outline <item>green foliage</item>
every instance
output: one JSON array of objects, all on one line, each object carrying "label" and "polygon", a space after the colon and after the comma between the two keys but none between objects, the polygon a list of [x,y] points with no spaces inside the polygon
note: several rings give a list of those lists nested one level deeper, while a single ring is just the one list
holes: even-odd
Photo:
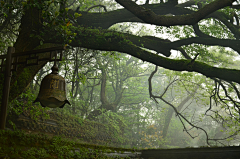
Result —
[{"label": "green foliage", "polygon": [[[166,138],[162,138],[162,130],[165,125],[167,111],[169,106],[160,99],[157,99],[158,104],[154,103],[149,97],[148,82],[149,75],[153,69],[152,65],[145,63],[130,56],[108,51],[101,52],[79,48],[70,48],[64,56],[65,61],[60,62],[59,67],[63,68],[59,73],[64,76],[68,84],[68,93],[73,106],[66,106],[61,110],[59,109],[55,110],[57,123],[62,127],[61,131],[67,133],[73,126],[77,132],[81,128],[92,137],[96,136],[96,128],[84,120],[95,110],[101,110],[101,114],[98,114],[96,121],[92,121],[93,125],[101,125],[105,129],[112,132],[112,136],[119,142],[128,147],[155,147],[153,148],[166,147],[171,148],[176,147],[180,147],[180,143],[191,144],[189,138],[183,133],[179,133],[179,138],[175,138],[174,133],[183,129],[180,121],[172,117],[168,130],[168,134]],[[1,21],[5,21],[8,17],[13,17],[9,22],[16,24],[13,28],[7,27],[0,31],[0,53],[6,53],[6,46],[13,45],[19,32],[19,21],[23,14],[23,9],[29,9],[34,8],[41,11],[40,16],[43,21],[43,31],[48,30],[48,33],[42,31],[38,32],[33,31],[30,35],[30,39],[35,38],[39,39],[41,45],[45,44],[44,37],[49,33],[61,38],[54,40],[55,36],[51,37],[50,41],[58,42],[58,40],[65,44],[70,44],[74,41],[74,46],[78,45],[82,41],[75,41],[76,36],[87,37],[100,45],[108,41],[120,40],[119,43],[128,44],[134,44],[124,35],[131,34],[137,34],[142,36],[154,33],[147,30],[145,26],[139,28],[139,24],[135,23],[131,23],[131,28],[128,23],[124,23],[113,26],[110,31],[106,31],[96,28],[85,28],[76,24],[81,23],[81,18],[85,13],[79,13],[90,7],[99,4],[96,0],[80,0],[74,3],[68,8],[60,8],[65,1],[67,6],[75,1],[50,0],[42,2],[36,1],[7,1],[1,0],[0,5]],[[200,125],[207,121],[208,114],[204,114],[204,109],[208,109],[210,103],[209,98],[215,89],[215,83],[210,79],[206,78],[199,74],[184,72],[174,72],[161,69],[153,79],[153,94],[160,95],[168,88],[168,84],[175,79],[178,81],[171,85],[163,97],[182,113],[189,121],[195,118],[190,115],[195,114],[199,121],[197,121]],[[235,61],[236,54],[229,50],[218,47],[211,47],[201,44],[192,43],[191,45],[181,46],[192,59],[198,54],[196,61],[203,62],[212,66],[230,68],[239,68],[239,63],[237,59]],[[30,90],[28,90],[10,104],[9,113],[19,115],[27,111],[30,117],[37,123],[39,119],[44,120],[50,119],[52,109],[44,108],[38,105],[32,106],[32,101],[36,98]],[[205,34],[221,39],[235,39],[232,33],[221,21],[211,18],[207,18],[198,23],[201,31]],[[170,40],[175,41],[195,37],[197,37],[192,26],[177,26],[165,27],[159,26],[155,28],[156,34],[165,35]],[[220,109],[214,108],[214,111],[224,115],[224,121],[230,121],[223,126],[230,128],[226,133],[231,135],[239,129],[239,124],[230,117],[226,115],[229,112],[224,112],[232,102],[226,101],[226,105],[218,104]],[[63,152],[71,150],[71,146],[64,146],[56,148],[62,141],[54,137],[52,147],[53,151],[65,157]],[[21,155],[44,157],[49,152],[44,149],[37,149],[33,147]],[[111,108],[104,108],[101,96],[102,87],[101,87],[103,69],[107,75],[105,102]],[[179,105],[183,99],[196,89],[198,89],[197,94],[181,109]],[[228,7],[216,12],[226,13],[224,18],[233,17],[233,11],[237,10]],[[237,99],[233,87],[227,86],[227,90],[233,99]],[[19,80],[14,85],[16,87],[27,79],[29,74],[26,73],[24,78]],[[115,2],[107,1],[99,1],[103,4],[113,4],[110,10],[117,6]],[[210,114],[215,120],[220,121],[222,117],[217,113]],[[216,133],[218,125],[216,124],[213,131],[208,128],[212,138]],[[238,117],[237,111],[231,106],[230,108],[234,117]],[[98,8],[93,8],[88,12],[101,12],[102,10]],[[226,96],[221,88],[218,96],[222,98]],[[14,120],[8,120],[9,124],[15,129]],[[98,37],[94,39],[88,36],[94,32]],[[178,54],[173,58],[182,59],[184,56]],[[18,10],[13,16],[9,14],[14,10]],[[220,103],[220,100],[214,98],[214,103]],[[33,82],[34,88],[38,88],[37,83]],[[44,69],[44,71],[49,70],[48,65]],[[190,129],[190,126],[185,123],[186,127]],[[196,139],[202,140],[203,136]],[[191,8],[191,10],[197,10],[197,8]],[[191,62],[191,60],[187,60],[186,63]],[[138,45],[144,48],[143,44]],[[194,135],[199,133],[194,131]],[[105,145],[111,143],[107,141]],[[38,76],[42,78],[43,74]],[[69,131],[68,135],[72,135]],[[9,33],[9,28],[12,29]],[[191,109],[189,105],[193,106]],[[119,33],[123,32],[127,34]]]},{"label": "green foliage", "polygon": [[33,102],[36,98],[36,95],[32,93],[32,91],[31,89],[27,89],[26,91],[22,93],[19,97],[15,99],[10,103],[10,107],[9,111],[10,115],[13,114],[17,115],[17,116],[23,113],[24,112],[28,111],[30,115],[33,120],[37,121],[40,116],[42,116],[43,119],[47,119],[49,118],[49,114],[48,116],[47,111],[50,109],[48,108],[43,108],[39,103],[33,106]]},{"label": "green foliage", "polygon": [[[109,147],[99,146],[94,145],[80,144],[80,143],[67,140],[58,136],[53,137],[51,138],[43,134],[27,134],[23,132],[19,131],[0,131],[0,157],[11,158],[17,158],[42,159],[48,159],[52,158],[65,159],[90,159],[94,158],[99,159],[110,159],[110,157],[104,156],[102,153],[111,151]],[[113,148],[112,151],[118,150],[119,151],[120,149]],[[132,151],[131,149],[127,151]]]}]

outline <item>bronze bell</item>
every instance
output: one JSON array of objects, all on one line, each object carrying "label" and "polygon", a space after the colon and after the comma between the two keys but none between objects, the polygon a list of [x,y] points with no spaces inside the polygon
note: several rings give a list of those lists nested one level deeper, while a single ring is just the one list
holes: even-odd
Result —
[{"label": "bronze bell", "polygon": [[56,107],[63,108],[66,103],[67,103],[70,105],[71,105],[69,101],[67,100],[66,95],[66,84],[65,80],[62,76],[58,75],[58,69],[55,63],[54,65],[51,70],[52,70],[52,73],[45,76],[42,81],[40,86],[40,90],[38,96],[34,102],[40,102],[40,103],[43,107],[58,108]]}]

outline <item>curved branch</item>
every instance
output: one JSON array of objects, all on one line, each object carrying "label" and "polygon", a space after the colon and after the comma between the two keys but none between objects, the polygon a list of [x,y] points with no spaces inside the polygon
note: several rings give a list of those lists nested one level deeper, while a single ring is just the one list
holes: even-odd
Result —
[{"label": "curved branch", "polygon": [[88,12],[92,9],[96,7],[100,7],[104,8],[104,11],[107,12],[106,6],[102,5],[93,5],[95,6],[90,6],[92,7],[88,8],[86,12]]},{"label": "curved branch", "polygon": [[[71,46],[76,47],[80,47],[78,46],[84,47],[90,49],[108,51],[116,51],[129,54],[137,58],[151,63],[164,68],[176,71],[188,71],[192,72],[192,71],[200,73],[208,77],[215,77],[226,81],[230,81],[240,83],[240,77],[239,70],[234,69],[220,68],[212,66],[202,62],[195,61],[192,65],[188,65],[191,60],[177,60],[163,57],[151,52],[144,49],[140,48],[142,43],[142,47],[145,47],[145,43],[150,46],[146,48],[154,47],[152,43],[158,44],[158,49],[163,51],[169,49],[176,47],[177,48],[182,45],[184,45],[195,42],[199,43],[217,45],[216,41],[220,43],[225,46],[231,46],[235,49],[239,45],[238,41],[221,39],[217,39],[211,42],[211,38],[198,38],[200,37],[193,38],[189,38],[193,40],[192,42],[188,39],[180,40],[169,44],[165,42],[152,41],[146,38],[139,38],[139,37],[127,34],[122,34],[118,32],[106,31],[101,31],[94,29],[84,28],[80,27],[77,31],[78,36],[72,41]],[[46,40],[50,38],[45,38],[47,43],[48,41]],[[140,46],[135,45],[140,43]],[[48,36],[52,36],[49,33]],[[56,42],[55,40],[50,42]],[[233,46],[234,43],[237,46]],[[169,52],[168,56],[171,54]],[[228,45],[225,44],[228,43]]]},{"label": "curved branch", "polygon": [[174,49],[180,51],[183,56],[187,59],[192,59],[186,52],[183,48],[179,47],[180,48]]},{"label": "curved branch", "polygon": [[216,13],[211,14],[209,17],[215,18],[222,22],[231,32],[232,33],[233,33],[235,38],[238,39],[240,39],[240,33],[239,26],[233,25],[231,22],[227,21],[231,19],[227,19],[225,14],[221,13],[217,12],[219,13],[214,12]]},{"label": "curved branch", "polygon": [[199,25],[198,24],[194,24],[196,25],[193,25],[193,28],[196,35],[200,37],[209,38],[214,38],[204,33],[199,29]]},{"label": "curved branch", "polygon": [[217,92],[217,82],[215,82],[215,87],[213,91],[214,93],[210,96],[209,100],[210,98],[210,103],[209,108],[205,111],[205,115],[207,115],[207,112],[211,110],[212,108],[212,98],[215,97],[215,96]]},{"label": "curved branch", "polygon": [[[182,124],[184,128],[184,132],[185,130],[187,134],[188,133],[191,138],[195,138],[197,136],[192,136],[192,135],[189,131],[193,128],[194,128],[202,130],[206,136],[206,141],[208,145],[210,145],[209,141],[213,141],[221,143],[219,141],[228,139],[232,137],[237,135],[240,131],[240,130],[236,130],[233,134],[223,138],[213,139],[215,138],[209,138],[207,131],[203,128],[197,125],[190,121],[178,111],[177,107],[176,107],[172,104],[166,100],[164,99],[162,95],[160,96],[154,95],[152,92],[152,85],[151,81],[154,75],[157,72],[156,67],[155,69],[151,74],[148,80],[149,82],[149,90],[150,98],[154,100],[158,104],[157,99],[163,100],[162,101],[171,107],[172,107]],[[215,113],[215,115],[219,116],[224,123],[224,121],[225,119],[216,111],[210,110]],[[185,122],[191,126],[192,128],[188,129],[186,128],[185,123]],[[217,85],[217,83],[219,83],[219,85],[223,84],[218,82],[221,82],[221,81],[216,79],[215,81],[215,85]],[[211,115],[207,115],[211,117],[213,120],[218,122],[215,117],[212,117]],[[215,89],[215,91],[214,95],[216,95],[216,91],[218,94],[219,90],[219,86],[218,89],[218,90]],[[212,108],[210,107],[207,111]],[[171,82],[168,86],[172,84]],[[223,86],[224,88],[222,89],[225,89],[225,87]],[[222,142],[221,144],[223,144]],[[206,112],[205,114],[206,115]]]},{"label": "curved branch", "polygon": [[[209,138],[207,131],[204,129],[195,125],[184,117],[181,113],[179,113],[176,107],[167,101],[163,98],[163,94],[167,91],[165,89],[164,93],[160,96],[153,95],[152,90],[152,88],[151,81],[154,75],[157,71],[156,67],[155,69],[151,74],[148,80],[149,82],[149,88],[150,98],[151,98],[157,103],[158,103],[156,99],[157,98],[161,100],[168,105],[172,107],[182,124],[184,128],[184,130],[188,133],[190,137],[194,139],[195,137],[190,134],[185,125],[183,121],[181,120],[183,119],[190,125],[195,128],[198,129],[202,130],[205,134],[207,138],[206,141],[208,145],[210,145],[209,142],[210,139]],[[173,83],[172,81],[168,86],[167,88]]]},{"label": "curved branch", "polygon": [[152,81],[151,81],[154,75],[157,71],[158,67],[156,66],[155,65],[155,70],[151,73],[148,79],[149,85],[149,94],[151,99],[152,99],[157,103],[158,103],[156,99],[154,99],[158,96],[155,97],[152,92]]},{"label": "curved branch", "polygon": [[227,6],[231,6],[233,2],[237,1],[235,0],[217,0],[206,5],[201,9],[189,15],[175,16],[166,16],[156,15],[153,11],[149,10],[137,5],[136,3],[130,0],[116,0],[116,2],[120,4],[125,8],[135,15],[137,17],[147,23],[161,26],[165,26],[184,25],[191,25],[195,24],[210,14],[218,10]]},{"label": "curved branch", "polygon": [[[120,9],[112,11],[103,13],[96,13],[80,12],[83,16],[79,17],[77,20],[77,24],[80,25],[88,27],[94,27],[99,28],[99,27],[107,29],[108,28],[113,25],[117,23],[126,22],[137,22],[144,23],[144,21],[143,21],[132,14],[126,9]],[[143,7],[147,7],[147,8],[152,10],[155,14],[160,15],[165,15],[169,13],[170,10],[172,14],[177,15],[189,15],[194,13],[196,12],[189,9],[180,7],[172,6],[167,3],[159,3],[161,4],[157,4],[139,5],[139,6]],[[210,14],[204,18],[213,18],[217,19],[227,26],[230,31],[234,34],[235,38],[239,39],[240,37],[240,32],[239,28],[228,21],[229,20],[229,16],[224,14],[223,12],[215,12],[211,14]],[[74,16],[75,11],[74,11],[70,9],[68,14]]]}]

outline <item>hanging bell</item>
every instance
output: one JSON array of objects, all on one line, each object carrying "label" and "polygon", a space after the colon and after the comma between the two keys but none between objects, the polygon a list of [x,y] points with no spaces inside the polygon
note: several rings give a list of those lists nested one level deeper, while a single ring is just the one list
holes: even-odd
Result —
[{"label": "hanging bell", "polygon": [[66,84],[65,80],[62,76],[58,75],[58,69],[55,63],[54,65],[51,70],[52,70],[52,73],[45,76],[42,81],[40,86],[40,90],[38,96],[34,102],[40,102],[40,103],[43,107],[58,108],[56,107],[63,108],[66,103],[70,105],[71,105],[69,101],[67,100],[66,95]]}]

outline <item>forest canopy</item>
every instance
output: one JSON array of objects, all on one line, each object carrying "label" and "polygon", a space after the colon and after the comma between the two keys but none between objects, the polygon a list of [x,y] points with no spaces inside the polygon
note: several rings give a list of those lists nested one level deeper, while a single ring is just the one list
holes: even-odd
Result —
[{"label": "forest canopy", "polygon": [[[239,65],[240,43],[240,27],[239,23],[240,11],[240,0],[117,0],[113,1],[109,0],[16,0],[12,1],[0,0],[0,54],[6,54],[8,46],[15,46],[15,52],[31,51],[35,49],[59,46],[69,46],[64,55],[64,61],[58,64],[69,85],[69,96],[73,105],[67,107],[72,114],[77,114],[83,118],[89,120],[104,121],[104,113],[109,115],[112,121],[115,117],[122,122],[124,117],[133,117],[132,122],[138,121],[145,124],[130,124],[133,131],[131,135],[137,134],[136,141],[131,145],[147,145],[151,143],[156,143],[152,147],[160,147],[167,143],[171,146],[180,146],[172,144],[174,140],[166,139],[167,133],[171,134],[175,129],[180,131],[181,127],[190,137],[199,139],[199,145],[203,145],[201,137],[209,145],[213,143],[227,144],[235,144],[239,133],[240,109],[240,74]],[[43,76],[47,73],[50,66],[47,61],[42,61],[36,66],[19,65],[17,71],[13,72],[9,100],[13,101],[28,89],[37,90]],[[1,73],[0,87],[2,91],[4,78]],[[152,138],[153,133],[157,136],[158,143]],[[170,132],[170,121],[175,125]],[[183,135],[186,145],[190,140]],[[132,116],[127,113],[134,110]],[[160,116],[164,116],[164,120],[160,120]],[[140,140],[144,135],[146,140]],[[13,105],[8,109],[14,109]],[[197,130],[191,133],[192,129]],[[228,142],[234,139],[233,143]],[[189,105],[194,105],[190,109]],[[200,137],[200,132],[204,134]],[[117,117],[112,114],[116,113]]]}]

